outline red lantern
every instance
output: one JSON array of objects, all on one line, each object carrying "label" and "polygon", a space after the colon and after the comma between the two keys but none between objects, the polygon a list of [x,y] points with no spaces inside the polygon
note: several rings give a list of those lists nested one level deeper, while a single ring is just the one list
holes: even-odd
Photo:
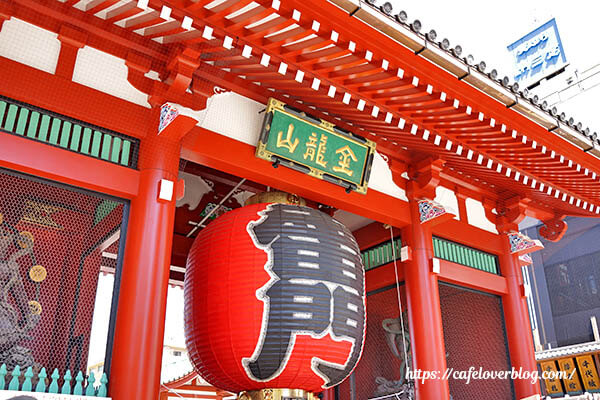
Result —
[{"label": "red lantern", "polygon": [[185,324],[187,348],[196,370],[212,385],[231,392],[281,388],[299,389],[315,393],[336,385],[348,376],[360,358],[365,333],[365,312],[364,271],[359,249],[350,231],[331,217],[315,209],[295,205],[262,203],[248,206],[228,212],[214,221],[198,235],[189,254],[185,282]]}]

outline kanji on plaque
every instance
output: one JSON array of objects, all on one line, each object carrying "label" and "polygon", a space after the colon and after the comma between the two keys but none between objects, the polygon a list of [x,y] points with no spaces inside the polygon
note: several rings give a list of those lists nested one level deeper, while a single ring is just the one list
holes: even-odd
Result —
[{"label": "kanji on plaque", "polygon": [[600,382],[595,364],[592,355],[585,355],[583,356],[576,357],[577,363],[583,384],[585,389],[589,392],[600,392]]},{"label": "kanji on plaque", "polygon": [[558,363],[560,370],[566,373],[567,377],[563,378],[563,382],[567,393],[572,394],[577,394],[583,392],[579,378],[576,368],[575,362],[572,357],[558,360]]},{"label": "kanji on plaque", "polygon": [[559,379],[557,379],[557,370],[555,361],[548,361],[546,362],[541,362],[540,365],[542,371],[546,371],[548,375],[548,379],[544,379],[544,385],[546,390],[546,394],[551,395],[558,394],[562,395],[564,393],[562,387],[561,383]]},{"label": "kanji on plaque", "polygon": [[287,133],[284,139],[283,136],[283,131],[279,131],[277,135],[277,141],[276,146],[279,148],[283,148],[287,149],[290,153],[294,153],[299,143],[299,141],[297,138],[293,139],[293,134],[294,126],[293,124],[289,124],[287,129]]},{"label": "kanji on plaque", "polygon": [[348,191],[353,190],[360,193],[366,193],[370,171],[375,152],[375,143],[339,128],[328,122],[312,117],[293,109],[274,99],[270,99],[264,123],[257,147],[256,156],[275,163],[274,166],[283,165],[345,187]]}]

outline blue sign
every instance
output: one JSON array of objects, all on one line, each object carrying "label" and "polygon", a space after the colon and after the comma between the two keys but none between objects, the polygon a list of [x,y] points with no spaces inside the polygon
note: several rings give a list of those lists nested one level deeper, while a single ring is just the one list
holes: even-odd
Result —
[{"label": "blue sign", "polygon": [[514,80],[522,87],[527,87],[538,82],[544,78],[563,68],[567,65],[567,61],[557,27],[555,19],[551,20],[518,40],[507,47],[513,56],[514,70]]}]

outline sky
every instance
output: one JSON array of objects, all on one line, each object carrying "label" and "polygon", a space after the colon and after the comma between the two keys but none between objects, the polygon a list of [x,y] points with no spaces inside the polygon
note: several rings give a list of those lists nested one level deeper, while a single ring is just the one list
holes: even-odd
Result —
[{"label": "sky", "polygon": [[[599,31],[598,18],[600,14],[600,2],[576,0],[567,1],[561,0],[507,0],[494,2],[477,0],[466,0],[454,2],[436,0],[411,2],[391,0],[396,15],[401,9],[408,13],[408,22],[418,18],[423,26],[422,33],[435,28],[439,39],[448,38],[452,47],[460,43],[464,55],[472,54],[477,62],[482,60],[486,62],[488,71],[495,67],[501,76],[512,76],[512,61],[507,46],[551,19],[555,17],[566,57],[572,68],[581,72],[600,64],[600,45],[597,41]],[[600,100],[600,86],[597,86],[557,106],[559,110],[576,119],[600,134],[600,116],[598,112],[598,104]],[[555,77],[565,81],[566,75]],[[376,0],[377,5],[382,4],[383,0]]]}]

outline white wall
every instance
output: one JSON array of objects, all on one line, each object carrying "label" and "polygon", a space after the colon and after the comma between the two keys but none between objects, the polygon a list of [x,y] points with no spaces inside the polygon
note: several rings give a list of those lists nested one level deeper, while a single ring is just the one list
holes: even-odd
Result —
[{"label": "white wall", "polygon": [[60,51],[60,42],[57,34],[51,32],[37,27],[36,26],[15,18],[5,21],[0,32],[0,56],[5,57],[43,71],[54,74],[56,67]]},{"label": "white wall", "polygon": [[484,230],[497,234],[498,232],[494,224],[488,220],[485,214],[485,210],[483,204],[479,201],[475,200],[471,198],[466,198],[467,219],[469,224]]}]

